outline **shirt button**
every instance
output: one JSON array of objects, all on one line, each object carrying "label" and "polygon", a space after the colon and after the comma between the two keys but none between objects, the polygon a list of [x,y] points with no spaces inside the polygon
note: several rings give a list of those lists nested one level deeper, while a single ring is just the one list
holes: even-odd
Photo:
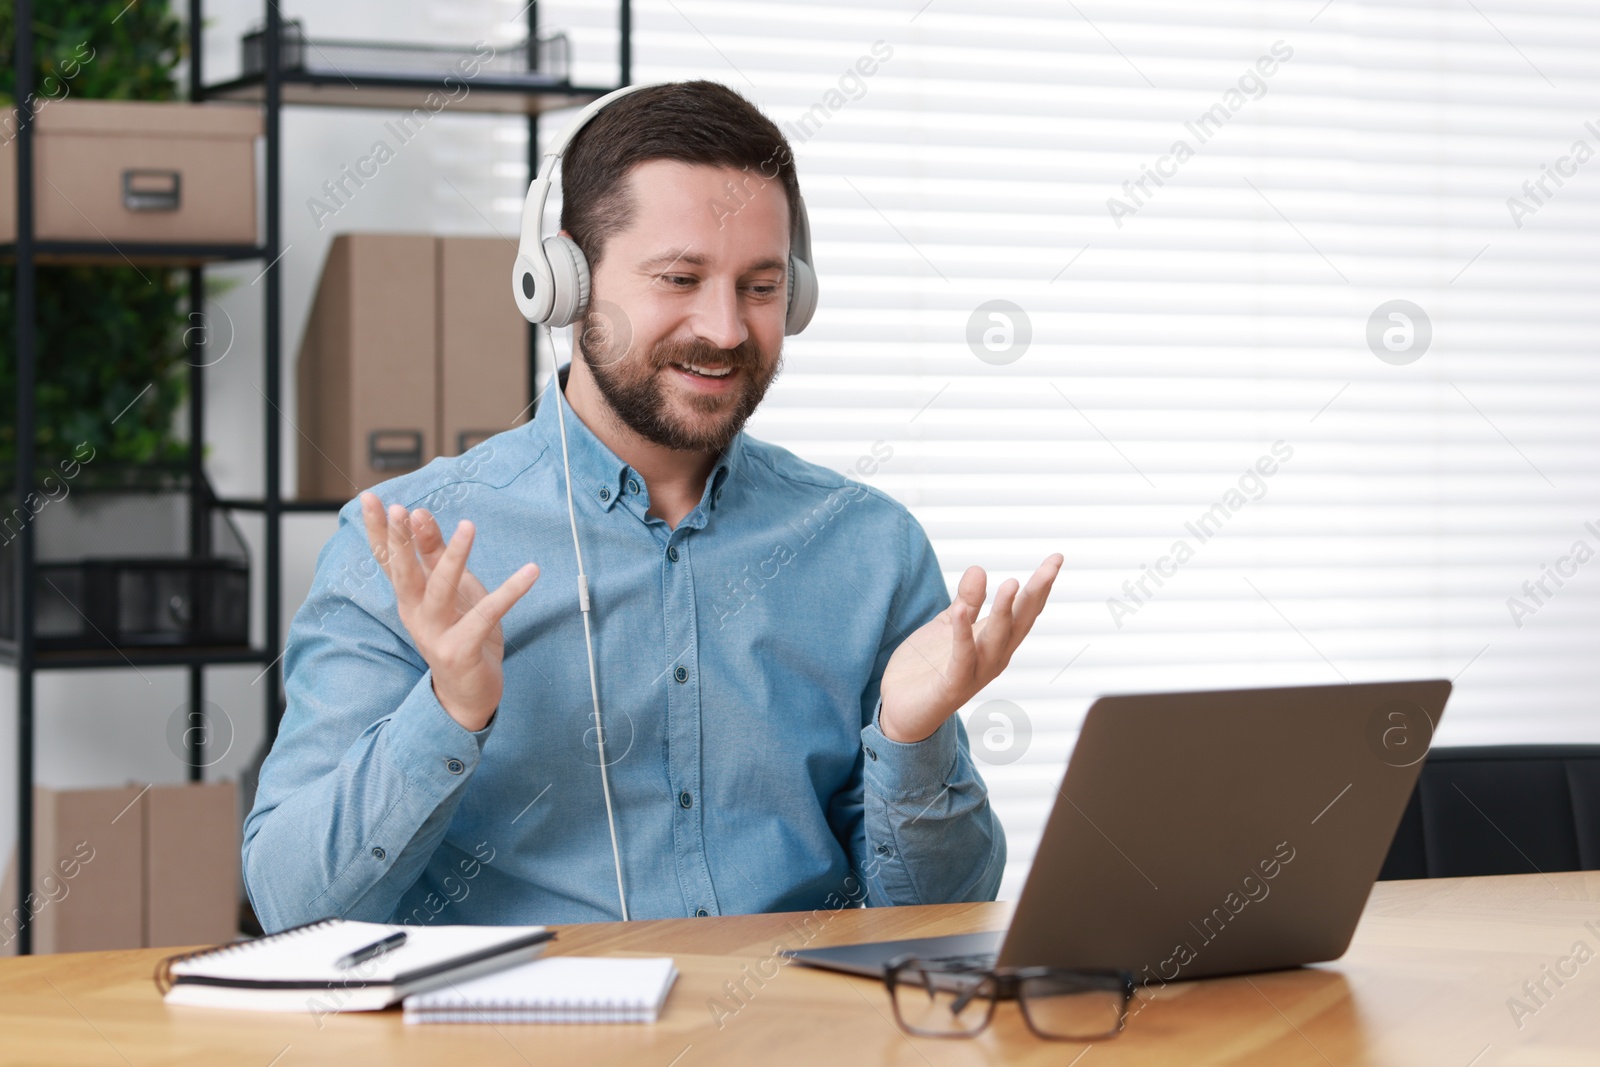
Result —
[{"label": "shirt button", "polygon": [[446,761],[446,769],[453,775],[458,775],[464,772],[464,764],[458,759],[451,758]]},{"label": "shirt button", "polygon": [[675,679],[680,683],[686,682],[688,676],[688,672],[686,668],[680,665],[675,669],[674,674]]},{"label": "shirt button", "polygon": [[679,553],[676,546],[670,546],[667,551],[667,555],[670,561],[677,562],[679,558]]},{"label": "shirt button", "polygon": [[864,746],[864,750],[867,757],[871,760],[876,761],[878,757],[872,748]]},{"label": "shirt button", "polygon": [[884,844],[880,844],[875,847],[875,853],[881,856],[886,856],[890,854],[890,847]]},{"label": "shirt button", "polygon": [[598,494],[597,494],[600,501],[605,502],[609,500],[611,495],[609,488],[603,487],[599,489]]},{"label": "shirt button", "polygon": [[632,494],[637,494],[639,491],[639,485],[637,480],[630,478],[627,483],[628,491]]},{"label": "shirt button", "polygon": [[707,917],[709,913],[705,908],[698,908],[694,914],[698,917]]},{"label": "shirt button", "polygon": [[380,847],[373,847],[370,854],[376,859],[380,861],[384,860],[386,857],[386,851]]},{"label": "shirt button", "polygon": [[680,792],[679,800],[680,806],[686,809],[691,808],[693,803],[691,793],[687,791]]}]

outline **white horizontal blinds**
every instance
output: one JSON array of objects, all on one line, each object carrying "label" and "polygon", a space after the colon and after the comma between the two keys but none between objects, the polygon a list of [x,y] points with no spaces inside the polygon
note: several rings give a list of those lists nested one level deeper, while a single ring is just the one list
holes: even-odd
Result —
[{"label": "white horizontal blinds", "polygon": [[[746,3],[636,3],[636,78],[713,77],[741,89],[778,122],[814,121],[795,144],[814,233],[823,300],[751,431],[884,489],[910,506],[932,536],[952,591],[968,564],[1023,578],[1052,550],[1068,556],[1050,605],[1007,672],[965,710],[1006,699],[1027,715],[1032,737],[982,764],[1012,846],[1004,894],[1017,892],[1085,708],[1101,692],[1439,676],[1458,678],[1444,743],[1600,739],[1600,563],[1577,562],[1600,547],[1600,498],[1593,463],[1600,440],[1596,229],[1600,208],[1600,151],[1600,2],[1186,3]],[[573,27],[578,68],[614,46],[612,5],[545,3],[542,18]],[[855,98],[826,95],[878,39],[893,49]],[[1013,362],[983,345],[1023,326],[1032,340]],[[974,312],[995,299],[1023,309],[999,321]]]}]

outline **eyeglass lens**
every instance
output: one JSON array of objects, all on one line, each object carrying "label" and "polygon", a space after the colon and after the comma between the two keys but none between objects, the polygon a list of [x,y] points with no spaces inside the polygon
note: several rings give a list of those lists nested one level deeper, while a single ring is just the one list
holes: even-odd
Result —
[{"label": "eyeglass lens", "polygon": [[1070,1040],[1089,1040],[1109,1036],[1118,1032],[1121,1026],[1125,1007],[1125,997],[1122,988],[1111,981],[1086,980],[1073,976],[1064,977],[1043,976],[1022,979],[1017,986],[1022,1009],[1035,1030],[1044,1036]]},{"label": "eyeglass lens", "polygon": [[992,1010],[992,986],[988,978],[963,979],[913,964],[900,970],[893,985],[894,1010],[903,1027],[913,1032],[929,1036],[955,1036],[975,1034],[983,1028]]}]

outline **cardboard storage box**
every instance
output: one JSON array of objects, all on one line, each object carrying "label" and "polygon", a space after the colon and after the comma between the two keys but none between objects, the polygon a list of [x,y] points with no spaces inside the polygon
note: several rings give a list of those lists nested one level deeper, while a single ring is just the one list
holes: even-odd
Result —
[{"label": "cardboard storage box", "polygon": [[484,439],[526,420],[528,405],[527,323],[517,310],[508,287],[515,249],[501,238],[386,234],[341,234],[331,245],[306,327],[296,373],[299,437],[297,496],[304,500],[347,500],[379,482],[425,465],[436,456],[457,455]]},{"label": "cardboard storage box", "polygon": [[[263,130],[259,108],[206,104],[65,99],[45,104],[35,117],[35,237],[46,240],[255,244],[258,240],[254,142]],[[0,241],[14,241],[16,232],[16,139],[8,138],[0,147]]]},{"label": "cardboard storage box", "polygon": [[[235,786],[230,782],[204,784],[76,790],[35,789],[33,952],[44,953],[219,943],[231,940],[237,935],[240,861],[239,820]],[[18,924],[17,875],[14,850],[0,889],[0,955],[16,954]]]},{"label": "cardboard storage box", "polygon": [[226,782],[155,786],[139,802],[144,809],[144,945],[148,947],[218,943],[232,940],[238,931],[241,869],[240,817],[235,784]]},{"label": "cardboard storage box", "polygon": [[438,365],[439,447],[441,456],[458,455],[485,439],[527,420],[529,410],[528,323],[517,309],[511,293],[511,277],[517,249],[500,237],[439,237],[439,331]]},{"label": "cardboard storage box", "polygon": [[376,234],[336,237],[329,250],[306,327],[297,369],[298,494],[301,499],[346,500],[379,481],[422,466],[437,453],[435,366],[436,331],[435,240],[425,236]]},{"label": "cardboard storage box", "polygon": [[[45,953],[143,947],[143,816],[137,805],[139,786],[122,788],[60,791],[36,786],[33,858],[32,951]],[[19,921],[15,845],[0,894],[0,953],[15,954]]]}]

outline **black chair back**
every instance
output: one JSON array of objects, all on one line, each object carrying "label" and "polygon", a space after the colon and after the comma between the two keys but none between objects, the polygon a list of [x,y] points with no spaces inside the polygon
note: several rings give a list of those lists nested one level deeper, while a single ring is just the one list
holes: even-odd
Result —
[{"label": "black chair back", "polygon": [[1431,749],[1378,879],[1382,880],[1507,874],[1600,869],[1600,745],[1521,745],[1439,748]]}]

